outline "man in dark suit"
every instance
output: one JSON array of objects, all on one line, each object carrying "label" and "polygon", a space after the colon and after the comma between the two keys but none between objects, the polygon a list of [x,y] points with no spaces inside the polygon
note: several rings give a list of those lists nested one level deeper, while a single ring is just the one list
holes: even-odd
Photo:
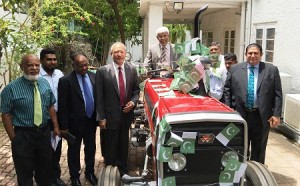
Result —
[{"label": "man in dark suit", "polygon": [[60,78],[58,86],[58,107],[59,121],[63,130],[67,130],[76,137],[74,144],[68,143],[68,150],[67,154],[68,158],[68,163],[72,185],[75,186],[81,185],[79,178],[80,176],[80,150],[82,139],[85,146],[84,150],[85,156],[85,165],[86,163],[85,173],[86,179],[93,185],[97,185],[97,179],[94,174],[95,152],[96,149],[95,138],[96,129],[97,125],[95,113],[94,94],[95,78],[95,74],[87,70],[89,65],[88,60],[83,54],[77,53],[71,56],[73,69],[74,69],[70,74]]},{"label": "man in dark suit", "polygon": [[[150,47],[148,51],[147,55],[144,61],[144,65],[147,69],[152,70],[160,69],[162,67],[167,68],[165,67],[170,68],[177,64],[171,64],[178,60],[178,56],[175,52],[175,51],[174,47],[169,42],[169,31],[167,27],[161,27],[156,30],[156,37],[158,40],[160,42]],[[162,73],[165,74],[167,73]]]},{"label": "man in dark suit", "polygon": [[122,175],[128,172],[127,164],[128,154],[129,132],[129,128],[133,120],[134,115],[133,111],[138,101],[140,92],[138,78],[136,68],[125,62],[126,48],[124,44],[120,42],[115,42],[111,48],[111,54],[114,62],[100,68],[96,74],[96,87],[95,85],[96,93],[96,97],[97,119],[102,132],[104,130],[104,156],[106,165],[118,166],[121,174]]},{"label": "man in dark suit", "polygon": [[[235,108],[247,122],[248,126],[248,153],[249,151],[249,145],[251,145],[251,160],[257,161],[264,164],[265,160],[265,154],[269,131],[270,127],[275,127],[280,123],[280,119],[282,108],[282,88],[278,68],[270,64],[261,62],[262,52],[262,47],[259,45],[254,43],[247,46],[245,56],[246,54],[246,62],[233,65],[229,70],[225,86],[224,93],[225,102],[228,106],[232,106],[232,96],[235,96]],[[251,91],[251,85],[253,85],[253,91]],[[250,83],[252,79],[254,83]],[[253,95],[251,99],[251,94]]]}]

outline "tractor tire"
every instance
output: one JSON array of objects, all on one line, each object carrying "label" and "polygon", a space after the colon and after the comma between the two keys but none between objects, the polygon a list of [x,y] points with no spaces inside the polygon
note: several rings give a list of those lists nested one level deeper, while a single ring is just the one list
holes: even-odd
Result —
[{"label": "tractor tire", "polygon": [[100,171],[99,176],[98,182],[98,186],[120,186],[121,184],[121,179],[119,171],[117,167],[113,167],[110,165],[106,167],[105,167]]},{"label": "tractor tire", "polygon": [[277,183],[274,177],[270,171],[268,170],[266,166],[258,162],[253,161],[249,161],[248,163],[247,161],[247,166],[245,176],[246,176],[247,186],[277,186]]}]

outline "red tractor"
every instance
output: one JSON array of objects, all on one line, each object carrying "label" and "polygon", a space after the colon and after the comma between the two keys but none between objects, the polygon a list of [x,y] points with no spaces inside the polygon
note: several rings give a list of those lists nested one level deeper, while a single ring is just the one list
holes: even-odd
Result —
[{"label": "red tractor", "polygon": [[[141,104],[137,106],[136,113],[136,119],[130,130],[129,159],[130,176],[125,174],[121,179],[117,167],[107,166],[100,172],[98,186],[117,186],[121,185],[130,186],[146,185],[155,186],[173,186],[178,185],[187,186],[199,185],[219,186],[239,185],[256,186],[277,186],[276,181],[270,171],[262,164],[251,161],[247,162],[248,136],[247,123],[238,113],[217,100],[207,96],[197,96],[183,93],[179,91],[171,90],[170,87],[173,78],[146,79],[143,94],[143,100]],[[205,6],[198,11],[195,17],[195,38],[198,37],[199,15],[208,8]],[[203,92],[203,81],[199,81],[199,90]],[[201,60],[201,64],[205,65],[205,60]]]},{"label": "red tractor", "polygon": [[144,90],[144,110],[137,110],[137,118],[133,124],[131,129],[130,160],[131,169],[134,170],[140,169],[140,176],[132,177],[126,175],[120,178],[117,168],[113,167],[106,167],[100,172],[99,185],[165,185],[167,186],[178,185],[251,185],[255,186],[278,185],[270,171],[263,165],[254,161],[247,162],[247,124],[243,118],[235,111],[213,98],[205,96],[194,96],[176,91],[170,90],[170,85],[173,78],[147,79]]}]

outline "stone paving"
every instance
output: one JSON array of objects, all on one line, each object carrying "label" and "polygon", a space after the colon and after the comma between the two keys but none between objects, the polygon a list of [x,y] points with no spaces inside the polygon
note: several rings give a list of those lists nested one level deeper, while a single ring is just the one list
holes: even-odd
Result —
[{"label": "stone paving", "polygon": [[[0,186],[13,186],[17,185],[17,181],[16,174],[14,167],[11,151],[11,144],[9,139],[5,131],[2,126],[0,128]],[[67,162],[67,143],[63,138],[62,152],[61,161],[60,159],[61,171],[62,171],[61,176],[62,180],[63,180],[71,186],[69,172]],[[103,159],[101,153],[99,135],[99,129],[97,132],[97,145],[95,161],[95,174],[97,178],[99,173],[102,168],[103,168],[104,164],[103,163]],[[91,185],[85,180],[84,171],[84,154],[83,149],[82,147],[81,154],[81,174],[80,178],[82,185]]]},{"label": "stone paving", "polygon": [[[295,186],[300,185],[300,145],[290,140],[283,135],[277,130],[271,130],[268,143],[267,150],[266,164],[274,176],[279,186]],[[10,142],[8,137],[2,126],[0,128],[0,186],[13,186],[17,185],[16,180],[16,175],[11,154]],[[66,154],[67,150],[67,144],[65,140],[63,140],[63,144],[62,155],[60,165],[61,163],[62,174],[61,178],[70,185],[69,177],[69,173],[67,163],[67,158]],[[99,128],[97,134],[97,146],[95,162],[95,174],[98,178],[100,172],[104,165],[101,153],[99,135]],[[82,172],[80,178],[82,185],[91,185],[84,179],[84,161],[83,148],[81,151],[81,163],[82,167],[81,172]]]}]

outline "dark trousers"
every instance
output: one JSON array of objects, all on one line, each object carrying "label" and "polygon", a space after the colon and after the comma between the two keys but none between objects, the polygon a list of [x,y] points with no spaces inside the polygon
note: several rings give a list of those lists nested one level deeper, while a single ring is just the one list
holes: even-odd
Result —
[{"label": "dark trousers", "polygon": [[18,186],[33,186],[33,176],[38,186],[48,186],[52,184],[51,175],[52,171],[51,170],[51,151],[50,128],[47,126],[39,129],[34,127],[30,128],[20,127],[15,127],[15,133],[16,135],[12,142],[12,155],[17,175]]},{"label": "dark trousers", "polygon": [[[248,126],[248,155],[250,155],[250,160],[253,160],[259,162],[263,164],[265,163],[265,159],[266,149],[268,138],[270,127],[268,126],[270,125],[266,126],[263,125],[261,117],[259,113],[259,110],[252,112],[247,112],[247,115],[245,119],[247,122]],[[250,152],[249,147],[251,147],[251,154],[249,152]]]},{"label": "dark trousers", "polygon": [[121,174],[128,173],[127,161],[128,159],[128,153],[129,133],[129,129],[128,125],[125,124],[124,119],[123,121],[120,128],[118,129],[112,130],[114,129],[108,129],[104,130],[104,145],[105,151],[104,149],[105,155],[105,164],[107,165],[118,166],[119,169]]},{"label": "dark trousers", "polygon": [[[53,180],[59,178],[60,178],[61,174],[61,170],[59,162],[60,162],[61,155],[62,143],[62,138],[58,143],[56,150],[54,151],[53,147],[52,150],[52,178]],[[51,128],[52,131],[53,129],[53,125],[51,120],[48,121],[48,122]]]},{"label": "dark trousers", "polygon": [[61,170],[59,162],[60,162],[61,154],[62,145],[62,141],[61,139],[58,143],[56,150],[55,152],[52,147],[52,165],[53,175],[52,179],[54,180],[55,179],[60,178],[61,174]]},{"label": "dark trousers", "polygon": [[77,129],[75,128],[69,128],[69,132],[74,135],[76,139],[74,144],[68,144],[68,150],[67,154],[68,158],[68,163],[71,179],[79,179],[80,174],[79,172],[81,167],[80,164],[80,153],[81,143],[83,139],[84,147],[84,158],[86,167],[85,170],[85,175],[95,174],[94,173],[95,156],[96,146],[95,136],[96,134],[96,125],[95,121],[88,118],[87,117],[87,122],[83,123],[82,126],[84,126]]}]

